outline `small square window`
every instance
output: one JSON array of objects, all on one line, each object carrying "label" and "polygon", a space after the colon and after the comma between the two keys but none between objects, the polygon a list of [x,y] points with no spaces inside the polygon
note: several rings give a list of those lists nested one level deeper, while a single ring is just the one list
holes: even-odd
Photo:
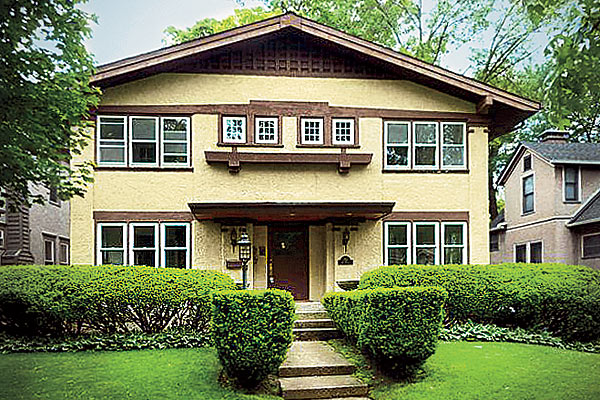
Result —
[{"label": "small square window", "polygon": [[223,117],[223,143],[246,143],[246,117]]},{"label": "small square window", "polygon": [[255,143],[260,144],[278,144],[278,117],[255,117]]},{"label": "small square window", "polygon": [[302,144],[323,144],[323,118],[304,118],[301,120],[302,128],[302,133],[301,138]]},{"label": "small square window", "polygon": [[332,143],[335,145],[354,145],[354,138],[355,134],[354,129],[354,119],[332,119],[333,130],[333,134]]}]

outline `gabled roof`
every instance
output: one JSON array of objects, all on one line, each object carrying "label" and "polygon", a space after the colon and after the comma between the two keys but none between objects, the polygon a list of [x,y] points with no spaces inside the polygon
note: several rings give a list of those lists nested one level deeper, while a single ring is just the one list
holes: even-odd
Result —
[{"label": "gabled roof", "polygon": [[590,197],[580,208],[566,225],[569,227],[574,227],[594,223],[600,223],[600,189],[598,189],[595,194]]},{"label": "gabled roof", "polygon": [[109,87],[131,80],[139,79],[161,72],[178,72],[172,66],[178,61],[203,54],[217,49],[270,35],[293,32],[311,36],[322,42],[334,45],[388,67],[399,76],[470,101],[477,104],[478,113],[489,114],[495,121],[493,136],[507,132],[520,122],[541,109],[539,103],[422,61],[318,23],[292,13],[287,13],[282,15],[184,43],[160,49],[100,66],[91,80],[92,84],[102,87]]},{"label": "gabled roof", "polygon": [[522,142],[515,151],[509,162],[501,174],[498,180],[498,185],[503,185],[506,181],[512,172],[525,151],[529,150],[541,159],[553,165],[562,165],[566,164],[581,165],[598,165],[600,168],[600,143],[566,143],[544,142]]}]

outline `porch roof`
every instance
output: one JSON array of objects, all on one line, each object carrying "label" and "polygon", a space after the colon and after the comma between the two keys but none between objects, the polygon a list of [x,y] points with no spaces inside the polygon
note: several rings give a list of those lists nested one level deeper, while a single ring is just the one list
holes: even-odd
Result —
[{"label": "porch roof", "polygon": [[379,219],[392,212],[395,202],[204,202],[200,203],[189,203],[190,210],[198,220],[212,220],[225,222],[232,221],[263,222],[292,221],[321,222],[375,220]]}]

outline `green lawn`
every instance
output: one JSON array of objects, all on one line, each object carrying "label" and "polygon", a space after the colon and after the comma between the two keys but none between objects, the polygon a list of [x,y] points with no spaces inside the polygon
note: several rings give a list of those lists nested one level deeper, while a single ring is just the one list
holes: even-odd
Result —
[{"label": "green lawn", "polygon": [[425,367],[427,374],[425,378],[415,383],[381,383],[371,393],[374,398],[383,400],[400,399],[458,399],[462,400],[477,399],[600,399],[600,354],[592,354],[558,349],[550,347],[509,343],[448,342],[439,344],[436,354],[429,359]]},{"label": "green lawn", "polygon": [[22,399],[185,399],[277,399],[277,397],[261,396],[250,396],[222,388],[216,380],[220,367],[214,349],[193,349],[149,350],[114,352],[43,353],[23,353],[0,355],[0,398],[13,400]]}]

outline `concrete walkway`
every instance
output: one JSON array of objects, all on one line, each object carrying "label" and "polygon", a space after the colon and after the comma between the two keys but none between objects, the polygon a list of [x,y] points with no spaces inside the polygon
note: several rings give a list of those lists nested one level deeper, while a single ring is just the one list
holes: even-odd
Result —
[{"label": "concrete walkway", "polygon": [[[352,375],[356,368],[324,341],[319,341],[317,338],[323,335],[330,337],[337,332],[329,320],[325,311],[320,303],[299,303],[296,307],[301,329],[312,329],[304,327],[308,320],[320,321],[321,334],[313,335],[300,335],[296,332],[297,341],[293,342],[286,359],[279,369],[280,383],[282,395],[285,399],[333,399],[356,400],[367,400],[368,387]],[[312,314],[312,318],[307,318],[307,314]]]}]

